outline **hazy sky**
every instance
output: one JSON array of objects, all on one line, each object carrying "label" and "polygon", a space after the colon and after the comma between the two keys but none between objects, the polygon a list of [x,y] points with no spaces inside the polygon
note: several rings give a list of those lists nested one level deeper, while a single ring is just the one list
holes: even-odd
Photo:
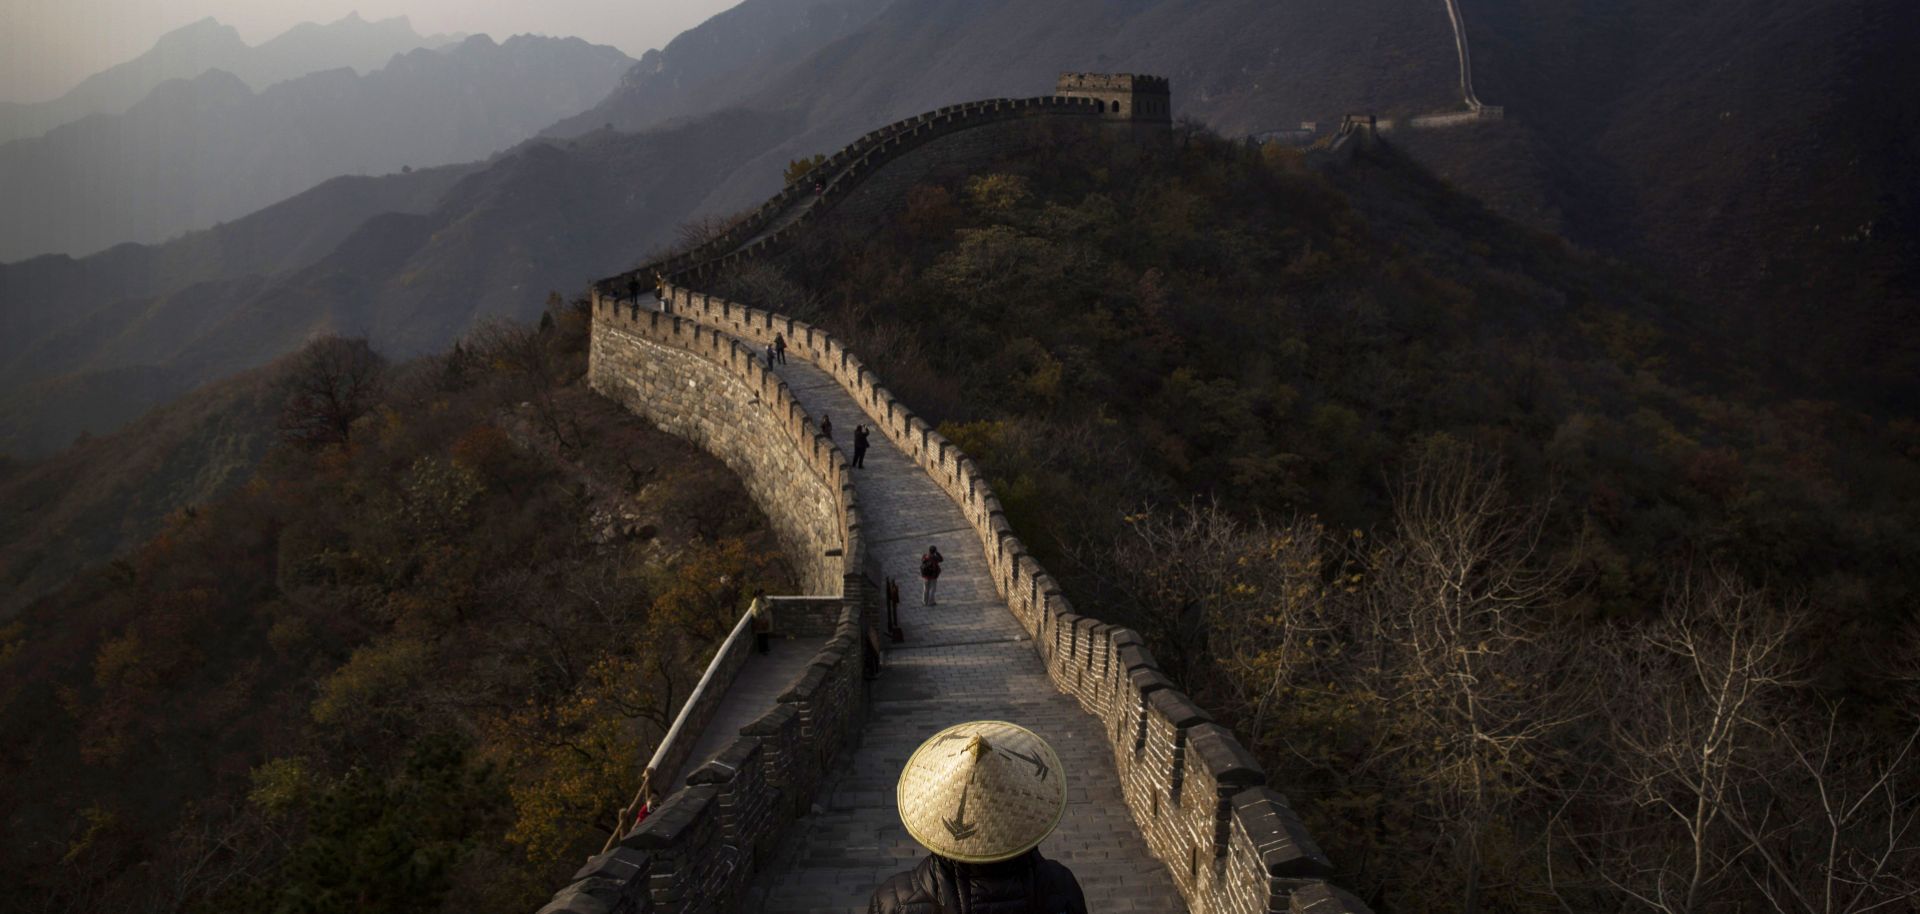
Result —
[{"label": "hazy sky", "polygon": [[405,14],[420,34],[459,32],[489,34],[497,40],[521,33],[573,36],[616,47],[635,57],[740,0],[0,0],[0,100],[37,101],[57,96],[88,75],[143,53],[163,33],[209,16],[236,28],[247,43],[256,45],[303,21],[331,22],[355,11],[370,21]]}]

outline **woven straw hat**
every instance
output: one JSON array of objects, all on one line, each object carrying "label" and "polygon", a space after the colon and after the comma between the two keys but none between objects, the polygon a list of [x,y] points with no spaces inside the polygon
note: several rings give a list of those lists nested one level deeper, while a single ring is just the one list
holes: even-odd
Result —
[{"label": "woven straw hat", "polygon": [[922,744],[908,760],[897,786],[897,800],[904,826],[916,840],[939,855],[962,862],[987,863],[1013,858],[1038,845],[1056,826],[1067,804],[1064,777],[1057,755],[1043,738],[1021,726],[999,721],[975,721],[947,727]]}]

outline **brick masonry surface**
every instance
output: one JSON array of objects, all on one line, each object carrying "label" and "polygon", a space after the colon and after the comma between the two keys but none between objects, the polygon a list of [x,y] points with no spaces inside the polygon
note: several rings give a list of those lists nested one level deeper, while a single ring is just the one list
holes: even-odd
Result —
[{"label": "brick masonry surface", "polygon": [[[677,283],[707,280],[750,258],[772,256],[838,203],[849,217],[890,205],[913,175],[961,165],[998,143],[1028,143],[1038,133],[1005,123],[1041,115],[1085,116],[1097,109],[1083,99],[1043,98],[953,105],[873,132],[829,159],[825,194],[790,187],[707,248],[594,284],[593,386],[728,461],[769,515],[802,570],[811,597],[775,600],[776,617],[828,640],[769,709],[755,717],[731,706],[712,712],[737,734],[701,734],[701,763],[642,826],[587,864],[544,912],[862,911],[875,884],[922,855],[899,824],[892,788],[907,755],[929,734],[953,722],[990,716],[1022,723],[1049,737],[1074,780],[1066,817],[1041,850],[1074,868],[1095,911],[1296,912],[1366,914],[1363,903],[1323,881],[1329,864],[1250,754],[1158,670],[1138,634],[1077,612],[1012,531],[984,477],[967,457],[911,413],[838,340],[801,322],[690,291]],[[901,581],[906,642],[887,651],[885,673],[873,683],[861,680],[861,646],[872,634],[877,583],[889,574]],[[937,606],[920,606],[916,559],[930,542],[948,556]],[[864,468],[847,466],[852,427],[863,421],[876,429]],[[788,339],[790,364],[769,371],[753,357],[778,332]],[[662,301],[616,301],[631,276],[662,282]],[[831,412],[838,443],[817,432]]]},{"label": "brick masonry surface", "polygon": [[[997,594],[985,554],[961,509],[894,443],[876,432],[863,468],[853,471],[863,510],[870,562],[902,583],[901,619],[908,638],[889,652],[885,674],[873,685],[871,710],[858,754],[829,780],[815,801],[822,809],[802,819],[787,854],[773,865],[753,889],[766,912],[864,912],[875,884],[926,854],[901,826],[894,795],[895,783],[909,753],[931,734],[951,724],[974,719],[1001,719],[1027,726],[1050,740],[1071,777],[1068,813],[1040,850],[1072,867],[1088,895],[1091,910],[1114,912],[1174,912],[1187,910],[1165,868],[1155,860],[1122,803],[1117,769],[1099,721],[1085,714],[1073,697],[1054,689],[1026,634]],[[810,415],[831,414],[843,445],[863,416],[850,395],[824,371],[794,359],[779,371]],[[946,557],[934,606],[923,606],[917,559],[928,545],[938,545]]]}]

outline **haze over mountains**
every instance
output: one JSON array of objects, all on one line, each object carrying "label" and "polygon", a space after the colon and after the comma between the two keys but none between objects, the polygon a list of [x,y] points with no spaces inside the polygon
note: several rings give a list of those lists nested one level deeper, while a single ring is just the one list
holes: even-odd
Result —
[{"label": "haze over mountains", "polygon": [[0,195],[12,203],[8,220],[0,226],[0,258],[13,259],[45,253],[88,253],[125,241],[151,242],[249,213],[337,175],[376,173],[476,159],[532,135],[553,119],[591,104],[607,93],[632,61],[616,49],[571,39],[517,36],[501,44],[477,35],[445,49],[408,51],[364,76],[342,67],[283,81],[255,94],[238,76],[216,68],[189,80],[168,80],[125,114],[92,116],[37,137],[0,145]]},{"label": "haze over mountains", "polygon": [[[1459,106],[1452,35],[1442,3],[1082,0],[1032,5],[1000,0],[749,0],[643,57],[604,100],[491,163],[326,184],[246,222],[160,246],[0,266],[0,305],[19,337],[0,346],[0,449],[43,454],[84,428],[104,432],[172,394],[271,358],[320,328],[364,335],[397,356],[442,348],[484,314],[533,315],[548,291],[577,292],[589,279],[634,265],[692,215],[735,212],[777,189],[786,160],[836,147],[888,121],[970,98],[1045,94],[1059,70],[1141,71],[1171,76],[1176,110],[1230,134],[1263,132],[1364,110],[1392,116]],[[1466,187],[1592,245],[1696,276],[1692,291],[1740,288],[1739,295],[1703,300],[1704,313],[1819,329],[1836,353],[1889,355],[1911,335],[1887,339],[1887,321],[1911,306],[1912,180],[1913,107],[1886,92],[1908,65],[1896,51],[1911,28],[1898,0],[1836,0],[1806,10],[1773,0],[1723,0],[1683,14],[1646,2],[1616,21],[1594,0],[1524,11],[1465,2],[1481,99],[1508,107],[1506,125],[1393,137]],[[1851,288],[1844,307],[1809,295],[1803,265],[1838,248],[1857,253],[1885,295]],[[1765,85],[1772,60],[1818,51],[1825,61],[1784,105],[1730,86]],[[1780,220],[1783,198],[1807,199],[1806,219]],[[1841,197],[1836,168],[1871,191]]]},{"label": "haze over mountains", "polygon": [[329,24],[305,23],[257,46],[247,46],[234,28],[208,17],[162,36],[152,49],[141,56],[93,75],[56,99],[35,103],[0,102],[0,142],[40,135],[53,128],[93,114],[117,114],[127,111],[163,82],[174,79],[190,79],[215,69],[230,73],[255,90],[310,73],[346,67],[362,74],[385,65],[391,57],[414,49],[440,47],[463,39],[460,35],[419,36],[404,16],[369,23],[356,13]]}]

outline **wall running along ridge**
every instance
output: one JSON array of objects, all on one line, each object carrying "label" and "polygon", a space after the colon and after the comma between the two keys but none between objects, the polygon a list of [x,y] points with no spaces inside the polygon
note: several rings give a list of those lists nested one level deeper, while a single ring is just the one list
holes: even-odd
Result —
[{"label": "wall running along ridge", "polygon": [[594,290],[611,298],[625,293],[629,282],[637,280],[643,288],[652,289],[662,280],[688,281],[715,276],[745,260],[769,253],[775,247],[787,243],[882,167],[909,151],[938,139],[994,123],[1040,117],[1098,118],[1102,110],[1092,99],[1046,96],[1026,99],[992,99],[948,106],[882,127],[863,136],[837,152],[715,238],[691,250],[594,283]]},{"label": "wall running along ridge", "polygon": [[779,333],[788,341],[788,353],[824,369],[850,394],[870,420],[923,469],[960,506],[989,558],[997,591],[1029,634],[1058,689],[1077,698],[1083,710],[1103,722],[1121,779],[1125,802],[1154,854],[1167,865],[1191,911],[1244,913],[1297,910],[1328,914],[1366,912],[1360,901],[1324,882],[1332,868],[1282,794],[1267,786],[1265,772],[1238,739],[1180,692],[1158,668],[1139,634],[1076,612],[1055,580],[1032,558],[1006,521],[1003,509],[976,464],[891,394],[862,362],[830,334],[803,321],[669,285],[666,301],[675,314],[754,345],[766,345]]},{"label": "wall running along ridge", "polygon": [[[858,506],[843,453],[819,435],[785,387],[737,338],[761,346],[783,333],[790,353],[831,373],[873,422],[960,505],[991,563],[996,589],[1031,637],[1056,686],[1104,724],[1130,813],[1194,912],[1368,914],[1363,903],[1325,882],[1331,866],[1250,753],[1161,673],[1138,633],[1076,613],[1054,580],[1027,552],[975,464],[891,395],[861,361],[830,335],[801,321],[694,292],[684,284],[716,276],[752,257],[768,256],[885,167],[913,149],[961,130],[1034,114],[1094,114],[1093,104],[1079,99],[1043,98],[952,106],[875,131],[836,155],[814,173],[832,176],[825,193],[816,194],[809,179],[786,189],[720,239],[693,251],[593,285],[593,386],[713,452],[734,467],[799,555],[825,560],[802,572],[811,589],[840,574],[842,601],[791,601],[786,616],[823,628],[831,617],[833,640],[777,705],[608,852],[592,858],[542,913],[734,911],[743,890],[787,825],[804,812],[830,763],[858,733],[866,706],[859,676],[860,641],[873,616],[873,583],[864,577]],[[651,313],[618,301],[631,279],[658,290],[673,315]],[[821,519],[836,511],[844,544],[840,556],[825,555],[830,529]],[[1362,131],[1343,124],[1342,141]]]},{"label": "wall running along ridge", "polygon": [[[858,500],[845,454],[815,428],[783,382],[738,341],[680,318],[639,310],[595,295],[589,376],[593,388],[719,457],[739,474],[782,538],[809,590],[829,597],[765,597],[758,604],[775,633],[832,636],[771,710],[742,729],[730,745],[678,785],[662,785],[664,798],[644,822],[587,863],[541,912],[583,914],[733,910],[741,902],[747,875],[759,869],[788,825],[805,813],[831,765],[857,738],[868,700],[862,679],[862,632],[870,621],[873,587],[861,571],[865,561]],[[677,771],[733,675],[746,661],[751,639],[732,639],[710,663],[718,688],[689,700],[688,737],[661,770]]]}]

